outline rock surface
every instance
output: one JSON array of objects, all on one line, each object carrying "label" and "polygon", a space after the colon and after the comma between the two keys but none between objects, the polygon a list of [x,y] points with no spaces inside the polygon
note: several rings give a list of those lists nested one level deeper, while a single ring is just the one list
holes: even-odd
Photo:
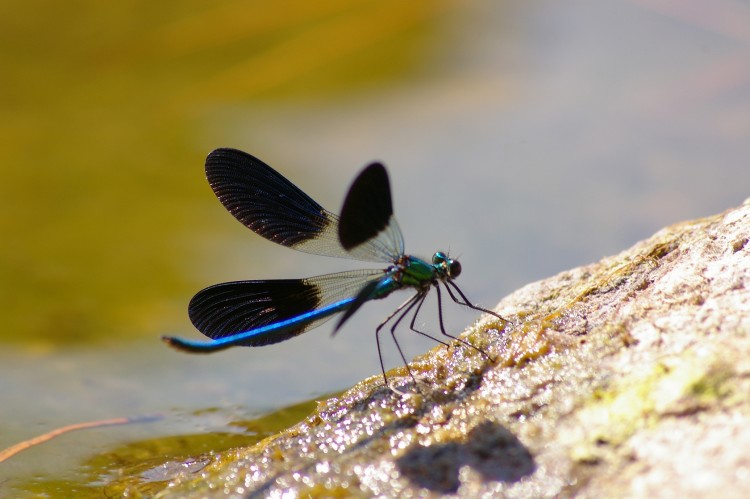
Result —
[{"label": "rock surface", "polygon": [[163,493],[163,497],[259,496],[289,494],[293,496],[382,496],[541,497],[566,496],[595,497],[746,497],[750,487],[750,202],[722,214],[669,227],[616,256],[526,286],[504,299],[496,309],[513,324],[485,317],[463,337],[492,355],[492,360],[455,341],[450,348],[437,347],[410,365],[420,382],[418,392],[403,368],[389,373],[401,395],[383,386],[380,376],[362,382],[340,397],[320,403],[318,410],[301,423],[252,447],[221,454],[200,472],[178,476]]}]

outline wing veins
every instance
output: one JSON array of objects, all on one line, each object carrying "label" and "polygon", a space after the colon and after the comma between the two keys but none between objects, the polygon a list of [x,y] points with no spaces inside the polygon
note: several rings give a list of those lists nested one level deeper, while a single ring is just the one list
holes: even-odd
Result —
[{"label": "wing veins", "polygon": [[[201,291],[194,296],[189,305],[189,316],[195,327],[209,338],[218,339],[290,319],[335,303],[353,296],[368,283],[382,278],[384,270],[354,270],[295,280],[237,281],[214,285]],[[270,333],[259,339],[251,339],[243,344],[258,345],[279,342],[318,326],[332,317],[327,316],[312,320],[290,331]]]}]

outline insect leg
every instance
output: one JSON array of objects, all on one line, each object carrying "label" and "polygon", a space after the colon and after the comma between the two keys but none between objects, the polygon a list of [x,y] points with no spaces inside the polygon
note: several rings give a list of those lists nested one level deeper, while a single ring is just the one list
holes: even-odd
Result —
[{"label": "insect leg", "polygon": [[[447,333],[444,326],[442,310],[442,295],[440,289],[439,284],[435,282],[435,287],[437,291],[438,303],[438,314],[441,333],[446,336],[476,350],[489,360],[493,361],[492,357],[486,352],[480,348],[462,339]],[[454,302],[463,305],[468,305],[459,301],[458,301],[451,291],[447,284],[445,284],[447,291]],[[476,308],[472,306],[471,308]]]},{"label": "insect leg", "polygon": [[[462,305],[481,312],[487,313],[496,317],[503,321],[505,323],[511,322],[500,315],[493,311],[472,304],[465,295],[455,283],[450,280],[445,281],[446,288],[452,300],[458,304]],[[459,300],[453,293],[450,288],[452,286],[455,290],[461,297],[463,301]]]},{"label": "insect leg", "polygon": [[403,317],[415,304],[420,298],[423,299],[424,293],[418,292],[403,303],[395,310],[383,321],[376,327],[376,341],[380,364],[384,380],[386,386],[388,386],[388,382],[384,366],[380,341],[380,334],[384,326],[396,316],[400,314],[393,327],[390,328],[390,333],[393,338],[399,352],[409,374],[416,384],[416,381],[408,366],[408,364],[402,350],[395,337],[394,330]]}]

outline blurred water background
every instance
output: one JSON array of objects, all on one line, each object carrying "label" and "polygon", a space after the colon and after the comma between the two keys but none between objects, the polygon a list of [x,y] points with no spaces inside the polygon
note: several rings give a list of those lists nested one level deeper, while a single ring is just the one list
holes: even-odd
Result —
[{"label": "blurred water background", "polygon": [[[521,285],[622,250],[666,225],[719,212],[742,202],[750,193],[750,5],[734,0],[509,1],[497,2],[442,0],[281,1],[193,0],[181,2],[6,0],[0,4],[0,230],[0,342],[0,448],[66,424],[125,415],[167,414],[162,423],[65,436],[66,441],[30,451],[5,464],[3,477],[63,472],[98,452],[139,439],[223,430],[236,417],[249,417],[347,387],[379,371],[373,329],[406,295],[366,305],[334,340],[329,324],[292,341],[257,349],[242,348],[209,356],[191,356],[170,350],[158,340],[165,333],[198,338],[185,313],[189,298],[202,287],[231,279],[304,277],[364,265],[301,254],[272,245],[238,224],[216,200],[204,178],[203,162],[208,151],[223,146],[241,148],[263,159],[332,211],[338,211],[349,183],[365,164],[378,158],[389,167],[396,213],[410,253],[427,257],[440,248],[461,259],[464,270],[459,283],[473,301],[489,307]],[[458,332],[477,315],[449,307],[449,326]],[[400,341],[410,356],[426,351],[432,344],[402,333]],[[401,364],[391,347],[385,350],[388,367]]]}]

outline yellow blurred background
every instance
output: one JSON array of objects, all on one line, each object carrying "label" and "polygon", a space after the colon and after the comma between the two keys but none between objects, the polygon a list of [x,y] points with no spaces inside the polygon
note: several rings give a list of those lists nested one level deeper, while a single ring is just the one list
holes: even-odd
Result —
[{"label": "yellow blurred background", "polygon": [[4,241],[0,247],[0,338],[38,345],[152,335],[186,325],[174,319],[184,315],[186,290],[197,285],[184,270],[195,254],[185,234],[211,232],[201,211],[213,202],[203,179],[202,162],[209,149],[224,144],[222,114],[234,105],[254,103],[298,103],[333,99],[420,73],[420,57],[441,19],[454,14],[460,3],[451,0],[381,1],[191,1],[185,2],[5,1],[0,8],[2,78],[0,82],[0,222]]}]

